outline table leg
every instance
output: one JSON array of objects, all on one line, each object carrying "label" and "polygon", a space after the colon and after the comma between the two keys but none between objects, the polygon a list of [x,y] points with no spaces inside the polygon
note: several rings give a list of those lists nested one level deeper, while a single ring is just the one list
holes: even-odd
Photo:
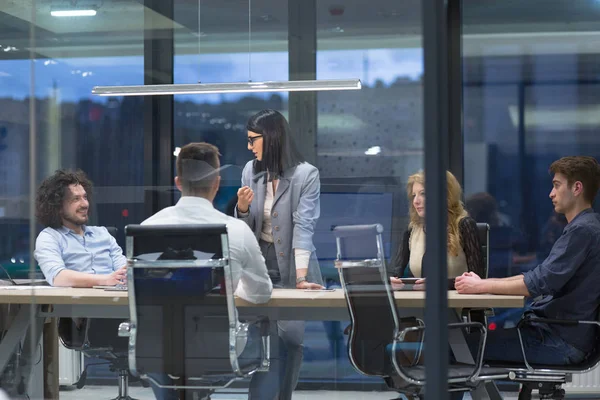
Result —
[{"label": "table leg", "polygon": [[[469,364],[476,364],[467,343],[464,330],[460,329],[451,329],[448,331],[449,343],[450,347],[457,362]],[[471,393],[472,400],[482,400],[486,399],[493,400],[501,400],[502,398],[498,389],[494,382],[481,382]],[[461,322],[458,310],[449,310],[449,323],[454,323]]]},{"label": "table leg", "polygon": [[50,318],[44,325],[43,337],[44,343],[43,347],[44,349],[43,361],[44,365],[44,399],[51,400],[59,400],[59,367],[58,332],[58,318]]}]

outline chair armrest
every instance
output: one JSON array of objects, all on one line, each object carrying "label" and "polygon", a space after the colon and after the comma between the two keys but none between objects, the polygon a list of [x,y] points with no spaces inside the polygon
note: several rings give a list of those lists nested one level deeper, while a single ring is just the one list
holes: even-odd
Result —
[{"label": "chair armrest", "polygon": [[[483,363],[483,351],[485,344],[486,336],[487,332],[483,324],[476,322],[462,322],[460,323],[451,323],[447,325],[448,329],[455,329],[462,328],[467,329],[476,328],[482,333],[479,342],[477,357],[475,359],[474,368],[472,374],[467,377],[464,381],[475,381],[480,373]],[[395,350],[392,355],[394,357],[393,362],[400,377],[410,383],[421,386],[425,384],[425,382],[414,378],[397,362]],[[407,333],[414,332],[427,329],[425,326],[415,326],[403,329],[394,340],[394,345],[397,342],[403,342]]]},{"label": "chair armrest", "polygon": [[[483,334],[487,333],[482,323],[476,322],[461,322],[459,323],[451,323],[446,326],[450,329],[461,328],[475,328],[479,329]],[[400,333],[399,331],[398,340],[403,341],[407,333],[426,329],[426,326],[416,326],[410,327],[403,329]]]},{"label": "chair armrest", "polygon": [[89,347],[88,334],[91,320],[86,318],[59,318],[58,334],[61,341],[64,346],[69,349],[79,351],[84,351]]},{"label": "chair armrest", "polygon": [[494,314],[494,309],[490,307],[471,307],[467,308],[463,308],[463,313],[469,313],[473,311],[484,311],[487,317],[488,316],[493,316]]},{"label": "chair armrest", "polygon": [[130,336],[131,326],[130,322],[123,322],[119,324],[118,331],[118,336],[121,337],[128,337]]},{"label": "chair armrest", "polygon": [[[481,307],[482,308],[476,307],[470,308],[464,308],[461,313],[461,320],[465,322],[479,322],[486,326],[487,326],[487,318],[493,316],[494,316],[494,312],[493,308]],[[467,328],[469,334],[471,329]]]},{"label": "chair armrest", "polygon": [[600,322],[596,321],[574,320],[562,319],[536,318],[528,318],[524,317],[518,322],[517,327],[517,331],[519,338],[522,353],[524,361],[526,368],[530,371],[534,371],[534,369],[529,363],[526,356],[524,345],[521,332],[521,328],[525,325],[533,323],[543,323],[551,325],[576,326],[580,324],[596,325],[600,327]]},{"label": "chair armrest", "polygon": [[268,337],[270,332],[270,321],[268,317],[264,316],[259,316],[256,322],[260,324],[260,336],[263,337]]},{"label": "chair armrest", "polygon": [[270,366],[270,357],[271,359],[270,350],[270,321],[268,317],[264,316],[259,316],[255,322],[255,323],[259,324],[259,328],[261,339],[262,350],[261,354],[262,354],[260,365],[256,371],[264,372],[268,371]]},{"label": "chair armrest", "polygon": [[593,324],[600,325],[599,321],[591,321],[569,320],[556,319],[540,318],[525,318],[521,319],[517,325],[517,329],[524,325],[534,322],[539,322],[549,324],[562,325],[571,326],[575,326],[581,324]]}]

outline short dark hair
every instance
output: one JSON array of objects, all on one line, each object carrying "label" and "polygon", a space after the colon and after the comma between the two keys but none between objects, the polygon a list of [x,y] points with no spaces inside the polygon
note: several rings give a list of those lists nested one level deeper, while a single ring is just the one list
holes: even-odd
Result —
[{"label": "short dark hair", "polygon": [[40,184],[36,196],[36,217],[39,223],[46,227],[49,227],[57,229],[63,225],[62,218],[62,210],[65,199],[70,192],[69,186],[74,185],[81,185],[86,192],[88,200],[91,204],[93,185],[84,172],[80,170],[73,171],[61,169],[54,172],[54,174],[48,177]]},{"label": "short dark hair", "polygon": [[218,148],[211,144],[203,142],[194,142],[186,145],[181,148],[177,157],[176,166],[177,174],[184,194],[199,194],[204,195],[209,191],[217,176],[219,175],[218,170],[220,166],[219,158],[220,154]]},{"label": "short dark hair", "polygon": [[583,187],[583,198],[592,204],[600,187],[600,166],[598,162],[594,157],[586,156],[570,156],[564,157],[552,163],[549,169],[550,173],[555,174],[560,173],[566,177],[569,187],[578,181],[582,183]]},{"label": "short dark hair", "polygon": [[258,173],[268,171],[270,174],[269,179],[275,179],[282,175],[286,170],[299,164],[305,161],[301,154],[294,145],[288,122],[282,114],[275,110],[267,109],[259,112],[251,117],[247,123],[247,130],[259,134],[263,135],[263,149],[261,161],[255,160],[253,166],[253,171],[256,176]]}]

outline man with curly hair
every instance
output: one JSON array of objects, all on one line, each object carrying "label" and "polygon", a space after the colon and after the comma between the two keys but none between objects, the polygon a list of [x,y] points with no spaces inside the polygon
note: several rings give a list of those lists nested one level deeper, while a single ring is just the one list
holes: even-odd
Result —
[{"label": "man with curly hair", "polygon": [[89,207],[92,194],[92,183],[82,171],[59,170],[41,183],[36,198],[36,218],[46,228],[37,236],[34,255],[48,283],[54,286],[77,287],[90,287],[98,285],[115,285],[125,283],[126,277],[126,260],[120,247],[105,227],[87,226]]}]

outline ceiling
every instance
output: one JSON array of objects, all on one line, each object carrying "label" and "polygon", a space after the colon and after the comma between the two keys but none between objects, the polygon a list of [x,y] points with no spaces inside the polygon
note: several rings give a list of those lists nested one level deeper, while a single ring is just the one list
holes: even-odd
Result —
[{"label": "ceiling", "polygon": [[[30,31],[33,25],[36,53],[41,57],[55,58],[127,55],[142,55],[144,35],[161,36],[165,29],[174,29],[177,54],[217,53],[224,52],[247,52],[250,37],[253,51],[287,51],[288,31],[288,2],[295,1],[305,4],[302,0],[203,0],[199,9],[199,0],[174,0],[173,18],[169,18],[153,10],[147,0],[3,0],[0,4],[0,57],[4,59],[29,58],[29,50],[32,46]],[[468,56],[491,55],[577,53],[600,53],[600,0],[463,0],[464,53]],[[408,48],[421,46],[421,0],[316,0],[317,37],[319,50],[380,48]],[[93,8],[98,11],[96,17],[58,18],[50,15],[50,11],[64,8]],[[150,20],[153,29],[146,29]]]}]

